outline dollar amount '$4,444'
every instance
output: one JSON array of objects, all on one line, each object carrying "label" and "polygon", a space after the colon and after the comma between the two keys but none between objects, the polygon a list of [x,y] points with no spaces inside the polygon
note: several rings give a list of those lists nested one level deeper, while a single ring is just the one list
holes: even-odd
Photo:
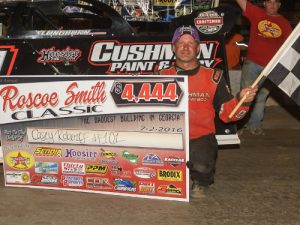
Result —
[{"label": "dollar amount '$4,444'", "polygon": [[[127,83],[129,84],[125,84],[123,91],[121,95],[121,99],[126,100],[130,102],[132,102],[149,101],[155,100],[160,102],[165,100],[174,101],[174,102],[178,99],[177,88],[177,84],[175,83],[167,83],[169,84],[161,83],[144,83],[138,86],[132,83]],[[139,90],[134,90],[137,89]]]}]

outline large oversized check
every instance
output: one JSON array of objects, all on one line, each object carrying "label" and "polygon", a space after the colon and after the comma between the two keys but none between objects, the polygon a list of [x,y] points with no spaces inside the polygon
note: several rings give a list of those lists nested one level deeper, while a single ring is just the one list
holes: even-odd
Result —
[{"label": "large oversized check", "polygon": [[142,76],[106,76],[26,77],[2,77],[0,82],[1,132],[5,186],[11,186],[58,189],[151,198],[188,201],[189,197],[189,176],[186,164],[188,157],[188,123],[187,82],[184,77]]}]

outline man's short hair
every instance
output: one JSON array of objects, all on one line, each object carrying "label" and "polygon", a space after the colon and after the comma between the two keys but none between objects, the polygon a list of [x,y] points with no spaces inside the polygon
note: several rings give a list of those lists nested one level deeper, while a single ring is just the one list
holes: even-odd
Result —
[{"label": "man's short hair", "polygon": [[175,31],[172,39],[172,44],[173,44],[180,38],[185,34],[188,34],[192,36],[195,40],[196,41],[199,43],[200,43],[200,40],[198,32],[194,27],[190,26],[180,26],[182,27],[178,27]]}]

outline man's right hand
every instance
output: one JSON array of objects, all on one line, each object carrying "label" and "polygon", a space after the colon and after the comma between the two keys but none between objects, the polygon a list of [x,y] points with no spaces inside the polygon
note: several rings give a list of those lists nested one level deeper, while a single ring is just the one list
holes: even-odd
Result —
[{"label": "man's right hand", "polygon": [[256,95],[258,89],[257,86],[253,88],[251,87],[247,87],[241,90],[239,94],[239,99],[242,99],[245,95],[245,99],[244,101],[245,103],[252,102],[254,99]]}]

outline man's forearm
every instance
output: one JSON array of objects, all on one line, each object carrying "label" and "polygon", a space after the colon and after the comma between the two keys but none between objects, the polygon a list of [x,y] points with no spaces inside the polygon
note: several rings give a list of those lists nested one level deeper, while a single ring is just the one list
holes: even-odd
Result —
[{"label": "man's forearm", "polygon": [[246,10],[246,6],[247,0],[236,0],[237,4],[240,6],[243,11],[245,11]]}]

